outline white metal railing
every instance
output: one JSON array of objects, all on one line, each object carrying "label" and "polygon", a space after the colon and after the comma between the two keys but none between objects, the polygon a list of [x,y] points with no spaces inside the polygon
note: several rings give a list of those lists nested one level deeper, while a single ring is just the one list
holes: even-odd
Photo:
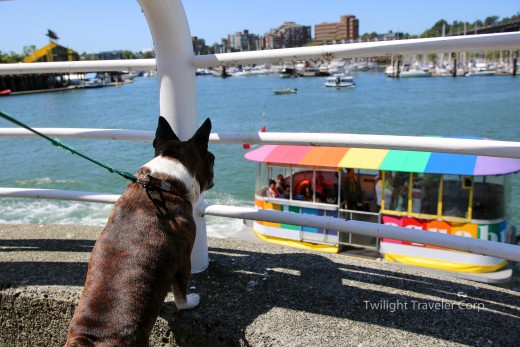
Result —
[{"label": "white metal railing", "polygon": [[[257,51],[240,52],[192,56],[185,62],[193,68],[223,66],[221,65],[233,66],[243,64],[262,64],[266,63],[279,64],[289,61],[308,60],[329,60],[337,58],[376,57],[392,54],[460,52],[488,51],[499,50],[516,50],[520,48],[520,32],[446,37],[375,42],[343,44]],[[134,60],[88,61],[19,64],[0,64],[0,74],[19,74],[69,72],[90,72],[132,70],[155,70],[158,65],[155,59],[138,59]]]},{"label": "white metal railing", "polygon": [[90,192],[63,190],[27,188],[4,188],[0,187],[0,197],[26,198],[58,200],[65,200],[100,203],[114,204],[121,195],[111,194]]},{"label": "white metal railing", "polygon": [[[511,158],[520,158],[520,142],[507,141],[443,138],[415,136],[374,135],[352,134],[306,133],[262,132],[240,132],[234,133],[226,132],[224,133],[212,133],[210,137],[210,143],[217,144],[277,144],[311,146],[349,147],[358,148],[391,149],[477,155]],[[104,139],[138,141],[152,141],[155,135],[154,131],[148,131],[113,129],[50,128],[34,128],[39,132],[51,137],[90,139]],[[0,128],[0,138],[23,138],[38,137],[33,133],[23,128]]]},{"label": "white metal railing", "polygon": [[[198,126],[196,107],[195,78],[194,68],[227,65],[270,63],[277,64],[285,61],[308,60],[329,60],[337,58],[370,57],[392,54],[452,52],[498,50],[516,50],[520,48],[520,33],[461,36],[456,37],[338,45],[194,56],[188,22],[180,0],[159,1],[147,0],[138,0],[149,25],[155,46],[156,59],[16,64],[0,64],[0,74],[21,74],[63,72],[89,72],[157,69],[161,115],[167,119],[181,139],[188,139]],[[201,202],[196,208],[197,239],[192,254],[192,272],[204,271],[208,264],[208,256],[204,214],[234,218],[251,219],[327,228],[358,234],[381,237],[385,235],[392,238],[446,247],[513,260],[520,261],[520,247],[488,241],[439,234],[356,221],[346,221],[325,217],[296,215],[291,213],[263,211],[238,207],[215,205],[209,206]],[[260,144],[273,143],[391,149],[421,150],[520,158],[519,142],[462,140],[399,136],[362,135],[266,133],[220,133],[211,135],[212,143],[241,143]],[[154,133],[104,129],[50,129],[40,131],[51,136],[90,138],[110,138],[120,140],[150,141]],[[29,189],[5,188],[0,190],[0,196],[48,197],[61,199],[72,198],[85,201],[89,199],[111,203],[117,196],[112,195]],[[1,137],[24,137],[33,136],[17,129],[1,129]]]},{"label": "white metal railing", "polygon": [[334,230],[373,237],[381,238],[383,237],[417,243],[449,248],[473,253],[486,255],[514,261],[520,261],[520,246],[490,241],[420,230],[352,220],[342,220],[342,219],[305,214],[287,213],[270,210],[257,210],[250,208],[219,205],[206,205],[203,212],[209,215],[220,216],[232,218],[248,219],[312,227],[329,230]]},{"label": "white metal railing", "polygon": [[[273,222],[312,227],[373,237],[381,238],[385,237],[405,241],[442,247],[520,262],[520,246],[497,242],[437,233],[426,231],[366,222],[311,215],[290,213],[233,206],[200,204],[195,210],[200,217],[206,215]],[[0,188],[0,197],[38,198],[108,203],[113,203],[118,199],[119,195],[73,191],[21,188]]]}]

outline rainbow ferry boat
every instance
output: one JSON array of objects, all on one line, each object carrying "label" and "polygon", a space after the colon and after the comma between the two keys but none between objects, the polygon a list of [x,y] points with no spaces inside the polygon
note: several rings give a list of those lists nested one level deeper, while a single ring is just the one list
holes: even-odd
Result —
[{"label": "rainbow ferry boat", "polygon": [[[256,209],[281,211],[371,222],[507,243],[516,243],[516,229],[508,222],[511,176],[520,170],[520,159],[514,159],[471,155],[393,150],[277,145],[264,145],[245,154],[246,159],[259,163],[255,193]],[[259,221],[253,221],[253,231],[261,240],[292,246],[328,252],[370,256],[405,265],[426,268],[477,281],[492,283],[502,283],[511,280],[512,272],[507,260],[428,245],[301,226]]]}]

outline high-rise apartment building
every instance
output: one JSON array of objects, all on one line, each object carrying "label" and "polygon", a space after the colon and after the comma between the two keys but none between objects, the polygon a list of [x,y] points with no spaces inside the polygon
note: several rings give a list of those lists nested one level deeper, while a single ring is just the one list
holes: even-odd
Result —
[{"label": "high-rise apartment building", "polygon": [[232,51],[250,51],[260,49],[260,45],[259,40],[260,42],[258,35],[250,34],[248,30],[244,30],[243,32],[237,32],[234,34],[228,36],[228,48]]},{"label": "high-rise apartment building", "polygon": [[207,47],[204,39],[193,36],[192,38],[192,42],[193,48],[195,55],[207,54]]},{"label": "high-rise apartment building", "polygon": [[264,35],[265,49],[270,49],[301,47],[312,41],[311,31],[311,27],[297,24],[293,22],[286,22],[281,26],[275,29],[271,29]]},{"label": "high-rise apartment building", "polygon": [[340,42],[344,43],[356,41],[359,37],[359,20],[353,15],[344,15],[340,17],[340,22],[315,24],[315,43],[322,44]]}]

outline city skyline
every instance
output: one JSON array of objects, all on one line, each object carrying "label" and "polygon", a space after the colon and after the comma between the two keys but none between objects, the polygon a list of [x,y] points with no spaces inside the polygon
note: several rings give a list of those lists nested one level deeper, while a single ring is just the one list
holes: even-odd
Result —
[{"label": "city skyline", "polygon": [[[245,30],[260,35],[287,22],[293,22],[312,27],[314,37],[314,25],[326,22],[338,22],[341,15],[351,14],[359,18],[359,34],[375,32],[381,34],[396,31],[417,35],[430,28],[439,20],[443,19],[452,24],[454,20],[472,22],[497,15],[500,19],[518,14],[520,7],[514,0],[497,0],[490,3],[486,1],[464,1],[439,0],[432,6],[409,0],[402,0],[392,3],[384,1],[369,4],[361,1],[349,1],[323,0],[318,4],[302,1],[297,4],[270,0],[265,0],[255,6],[236,1],[226,0],[217,3],[209,0],[198,0],[183,2],[190,26],[191,35],[204,39],[207,45],[219,42],[228,35]],[[73,49],[80,53],[90,53],[115,50],[147,51],[153,48],[152,38],[144,16],[137,1],[117,0],[104,1],[96,0],[86,1],[48,0],[44,2],[36,0],[0,1],[0,21],[7,27],[13,30],[12,35],[5,35],[0,42],[0,51],[21,53],[24,46],[34,45],[39,48],[48,43],[47,30],[51,29],[60,37],[59,44]]]}]

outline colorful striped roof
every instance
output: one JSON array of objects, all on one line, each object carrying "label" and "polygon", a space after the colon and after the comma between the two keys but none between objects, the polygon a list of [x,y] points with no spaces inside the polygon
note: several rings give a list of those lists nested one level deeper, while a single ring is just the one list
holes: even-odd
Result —
[{"label": "colorful striped roof", "polygon": [[367,149],[353,148],[270,145],[265,145],[245,154],[245,158],[252,161],[291,166],[297,166],[331,168],[347,168],[424,173],[485,176],[490,175],[500,175],[520,172],[520,159],[502,158],[470,155],[394,150]]}]

